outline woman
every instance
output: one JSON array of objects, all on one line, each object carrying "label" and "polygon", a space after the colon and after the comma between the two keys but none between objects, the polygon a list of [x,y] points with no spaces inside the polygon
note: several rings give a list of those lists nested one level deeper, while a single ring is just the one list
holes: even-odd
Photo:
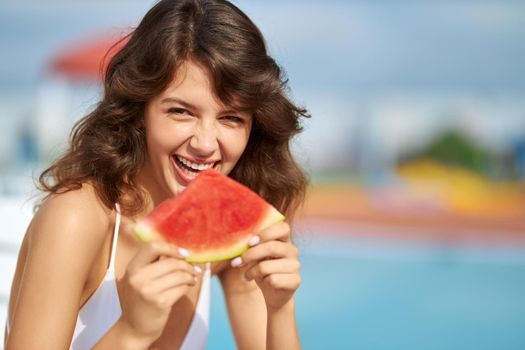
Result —
[{"label": "woman", "polygon": [[186,262],[187,252],[184,248],[158,242],[142,245],[132,233],[133,224],[166,198],[176,195],[203,169],[211,167],[249,186],[290,218],[304,194],[306,178],[291,156],[288,142],[300,129],[299,120],[306,112],[291,103],[284,93],[285,84],[278,66],[267,54],[262,35],[245,14],[228,2],[217,0],[162,0],[149,11],[123,47],[111,60],[106,71],[103,97],[96,109],[77,124],[72,132],[70,149],[40,176],[40,186],[47,194],[30,224],[22,245],[11,291],[5,349],[202,349],[206,342],[210,276],[218,275],[223,288],[233,334],[239,349],[296,349],[300,347],[296,329],[293,295],[300,283],[298,253],[290,239],[290,226],[284,222],[253,234],[251,246],[242,256],[231,261],[195,266]]}]

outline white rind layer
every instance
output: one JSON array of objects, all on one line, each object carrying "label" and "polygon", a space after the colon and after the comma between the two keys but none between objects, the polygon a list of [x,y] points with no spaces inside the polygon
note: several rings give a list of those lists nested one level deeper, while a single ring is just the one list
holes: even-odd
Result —
[{"label": "white rind layer", "polygon": [[[207,251],[201,250],[198,254],[187,247],[182,247],[189,250],[190,256],[184,260],[193,263],[197,263],[214,262],[231,259],[244,253],[248,248],[248,240],[252,237],[249,235],[234,245],[232,245],[225,249],[213,248]],[[158,234],[154,228],[148,223],[144,221],[140,221],[134,226],[134,231],[141,241],[146,243],[158,239],[163,240],[162,235]],[[253,233],[263,230],[280,221],[284,221],[285,217],[277,210],[273,206],[269,206],[268,210],[262,221],[256,226]]]},{"label": "white rind layer", "polygon": [[280,213],[277,209],[270,205],[268,211],[264,217],[263,221],[258,225],[258,230],[262,230],[278,222],[283,221],[285,220],[285,216]]},{"label": "white rind layer", "polygon": [[135,225],[133,231],[134,229],[135,234],[138,236],[141,241],[147,243],[156,239],[160,238],[160,236],[151,226],[151,225],[143,221],[141,221]]}]

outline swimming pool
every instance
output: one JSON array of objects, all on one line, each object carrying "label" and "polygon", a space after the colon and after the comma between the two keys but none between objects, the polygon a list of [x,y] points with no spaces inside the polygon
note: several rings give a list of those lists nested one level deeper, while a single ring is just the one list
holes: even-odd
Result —
[{"label": "swimming pool", "polygon": [[[324,233],[300,238],[298,244],[302,250],[302,263],[303,283],[297,294],[297,309],[298,325],[303,349],[423,350],[446,349],[476,349],[525,350],[525,247],[506,244],[496,245],[492,244],[442,245],[434,243],[389,241]],[[226,349],[235,348],[224,309],[219,282],[215,279],[212,288],[212,309],[208,349]]]},{"label": "swimming pool", "polygon": [[[303,283],[297,294],[297,309],[298,325],[303,349],[409,350],[462,349],[525,350],[525,245],[501,244],[439,244],[432,242],[389,239],[367,227],[349,227],[352,235],[332,232],[330,227],[321,225],[298,237],[297,243],[301,250]],[[0,234],[0,325],[4,325],[8,293],[16,261],[17,248],[31,214],[31,205],[24,200],[0,198],[0,216],[7,226]],[[218,282],[214,277],[212,285],[212,304],[208,350],[235,349]]]}]

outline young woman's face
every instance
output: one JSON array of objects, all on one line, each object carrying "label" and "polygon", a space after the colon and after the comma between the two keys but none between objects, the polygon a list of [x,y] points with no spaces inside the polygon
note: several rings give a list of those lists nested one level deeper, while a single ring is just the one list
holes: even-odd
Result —
[{"label": "young woman's face", "polygon": [[176,194],[182,190],[204,169],[213,168],[227,175],[238,161],[247,145],[252,125],[252,116],[246,113],[242,113],[222,104],[214,94],[207,72],[197,64],[187,60],[178,70],[174,80],[166,90],[147,104],[145,110],[145,127],[147,150],[146,162],[141,174],[142,182],[151,193],[154,200],[159,200]]}]

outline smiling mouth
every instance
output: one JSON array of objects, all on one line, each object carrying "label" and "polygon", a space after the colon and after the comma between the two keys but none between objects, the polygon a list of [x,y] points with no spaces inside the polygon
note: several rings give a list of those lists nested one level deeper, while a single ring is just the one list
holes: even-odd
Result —
[{"label": "smiling mouth", "polygon": [[174,155],[173,157],[176,165],[183,173],[186,177],[191,178],[195,177],[202,171],[210,169],[215,167],[220,161],[205,163],[195,163],[188,160],[184,158]]}]

